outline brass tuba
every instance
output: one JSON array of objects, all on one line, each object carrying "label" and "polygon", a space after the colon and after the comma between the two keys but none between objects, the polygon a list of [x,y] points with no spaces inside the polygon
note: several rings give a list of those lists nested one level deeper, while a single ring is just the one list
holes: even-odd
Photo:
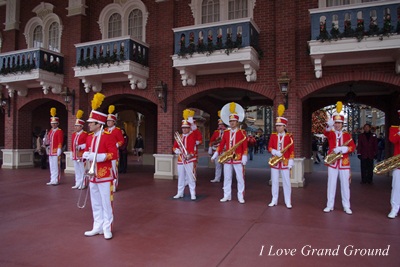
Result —
[{"label": "brass tuba", "polygon": [[278,157],[279,156],[274,156],[269,159],[269,162],[268,162],[270,166],[274,166],[278,163],[284,159],[283,153],[284,154],[293,144],[293,140],[294,139],[290,138],[291,139],[291,143],[289,144],[282,150],[281,151],[282,156]]},{"label": "brass tuba", "polygon": [[[337,160],[342,158],[343,156],[343,154],[341,153],[337,153],[337,154],[333,152],[333,149],[330,153],[326,156],[324,161],[326,165],[327,164],[330,165],[337,161]],[[347,146],[352,140],[352,138],[351,138],[346,142],[341,146]]]},{"label": "brass tuba", "polygon": [[381,163],[376,164],[373,170],[374,173],[377,174],[381,174],[386,173],[395,169],[400,168],[400,154],[398,154],[380,162]]},{"label": "brass tuba", "polygon": [[247,140],[247,138],[248,137],[244,136],[244,139],[241,140],[233,146],[228,150],[226,151],[219,157],[218,162],[221,164],[223,164],[231,159],[236,160],[236,156],[235,151],[243,142]]}]

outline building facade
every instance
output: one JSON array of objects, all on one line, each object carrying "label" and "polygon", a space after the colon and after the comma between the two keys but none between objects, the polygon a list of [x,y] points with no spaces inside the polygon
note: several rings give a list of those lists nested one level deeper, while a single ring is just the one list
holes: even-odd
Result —
[{"label": "building facade", "polygon": [[0,17],[3,25],[0,29],[0,80],[2,96],[0,143],[3,154],[3,168],[32,167],[32,133],[49,128],[50,107],[56,107],[61,127],[69,138],[72,132],[76,109],[82,109],[88,115],[91,109],[90,102],[95,92],[101,92],[107,96],[101,108],[106,113],[109,105],[115,105],[117,113],[121,114],[119,124],[127,129],[132,140],[141,131],[145,140],[146,164],[155,164],[154,178],[170,178],[174,176],[174,157],[171,152],[174,133],[179,129],[184,108],[194,108],[210,115],[204,132],[211,132],[217,127],[218,111],[227,103],[234,101],[243,106],[266,106],[275,112],[279,104],[284,103],[287,108],[284,115],[289,120],[288,131],[292,132],[296,142],[295,151],[299,173],[304,171],[307,159],[311,154],[311,116],[314,111],[340,101],[346,102],[350,91],[356,102],[374,107],[385,113],[385,132],[391,124],[398,124],[397,111],[400,107],[400,1],[374,1],[354,0],[346,1],[314,0],[310,1],[204,0],[50,0],[46,1],[0,0]]}]

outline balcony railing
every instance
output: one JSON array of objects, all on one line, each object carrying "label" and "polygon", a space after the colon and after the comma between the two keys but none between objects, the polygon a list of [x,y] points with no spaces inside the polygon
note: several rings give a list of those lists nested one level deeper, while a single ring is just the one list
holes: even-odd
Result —
[{"label": "balcony railing", "polygon": [[51,72],[58,74],[63,74],[63,63],[64,59],[62,55],[58,53],[47,50],[43,48],[34,48],[30,49],[22,50],[0,54],[0,75],[8,75],[29,72],[35,69],[39,69]]},{"label": "balcony railing", "polygon": [[118,38],[80,44],[76,45],[76,61],[78,67],[90,67],[95,66],[99,67],[103,65],[108,65],[129,60],[140,64],[144,66],[148,66],[149,46],[134,40],[129,37],[122,37]]},{"label": "balcony railing", "polygon": [[319,40],[323,41],[348,37],[356,37],[359,41],[368,36],[389,36],[393,34],[400,34],[400,3],[397,1],[387,1],[385,2],[374,2],[357,5],[347,5],[345,6],[310,10],[311,18],[311,40]]},{"label": "balcony railing", "polygon": [[224,49],[227,54],[228,54],[234,49],[242,47],[251,46],[260,52],[258,44],[259,40],[259,31],[250,19],[243,19],[239,20],[232,20],[219,23],[211,23],[179,28],[174,31],[174,53],[181,56],[191,55],[194,53],[203,53],[210,54],[217,50]]}]

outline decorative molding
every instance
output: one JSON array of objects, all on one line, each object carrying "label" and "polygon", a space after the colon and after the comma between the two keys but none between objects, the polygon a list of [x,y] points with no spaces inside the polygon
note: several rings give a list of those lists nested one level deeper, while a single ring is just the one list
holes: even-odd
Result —
[{"label": "decorative molding", "polygon": [[94,79],[92,79],[88,77],[82,77],[82,83],[84,84],[85,92],[88,93],[89,93],[92,88],[93,92],[100,92],[102,89],[102,84],[101,82]]},{"label": "decorative molding", "polygon": [[7,1],[6,2],[6,12],[5,29],[6,31],[11,30],[19,30],[20,20],[20,0],[9,0]]},{"label": "decorative molding", "polygon": [[185,68],[186,67],[182,68],[176,68],[180,70],[180,73],[183,87],[184,86],[194,86],[196,83],[196,74],[193,72],[188,69],[190,68]]},{"label": "decorative molding", "polygon": [[255,82],[257,79],[257,70],[249,64],[244,64],[244,68],[246,77],[246,81],[249,82]]},{"label": "decorative molding", "polygon": [[129,81],[131,89],[133,90],[137,88],[140,89],[145,89],[147,86],[147,80],[145,79],[143,79],[135,75],[136,74],[132,72],[127,74]]},{"label": "decorative molding", "polygon": [[86,8],[88,8],[88,6],[86,6],[86,0],[69,0],[69,3],[67,8],[66,8],[68,11],[68,17],[78,15],[82,15],[86,16]]}]

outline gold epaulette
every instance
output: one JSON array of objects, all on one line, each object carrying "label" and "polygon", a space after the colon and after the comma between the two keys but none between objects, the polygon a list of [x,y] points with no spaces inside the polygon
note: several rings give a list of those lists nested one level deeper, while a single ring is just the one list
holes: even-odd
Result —
[{"label": "gold epaulette", "polygon": [[91,132],[89,133],[87,134],[89,135],[93,135],[95,133]]},{"label": "gold epaulette", "polygon": [[400,127],[400,126],[393,125],[389,127],[395,127],[393,128],[398,127],[396,128]]}]

